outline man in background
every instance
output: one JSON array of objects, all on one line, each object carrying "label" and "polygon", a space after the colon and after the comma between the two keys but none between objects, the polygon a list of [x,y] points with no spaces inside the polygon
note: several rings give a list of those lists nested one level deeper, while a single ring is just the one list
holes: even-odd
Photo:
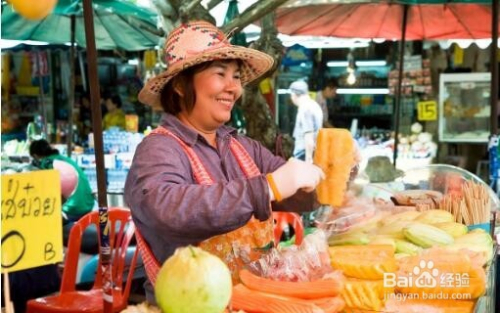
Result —
[{"label": "man in background", "polygon": [[315,146],[317,134],[323,123],[323,113],[319,104],[310,97],[307,83],[303,81],[299,80],[294,82],[290,86],[291,100],[298,108],[293,134],[295,141],[293,156],[298,159],[308,162],[312,162],[313,153]]},{"label": "man in background", "polygon": [[336,92],[338,87],[338,81],[334,78],[330,78],[325,83],[322,90],[319,90],[316,94],[316,101],[320,106],[322,110],[323,114],[323,127],[333,127],[329,120],[329,112],[327,104],[327,99],[332,99],[336,96]]}]

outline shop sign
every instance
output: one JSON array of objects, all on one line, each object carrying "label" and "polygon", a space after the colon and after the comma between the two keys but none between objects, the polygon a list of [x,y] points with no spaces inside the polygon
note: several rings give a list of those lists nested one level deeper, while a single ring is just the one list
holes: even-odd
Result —
[{"label": "shop sign", "polygon": [[287,66],[297,66],[305,62],[310,62],[312,58],[312,55],[310,50],[305,47],[298,44],[296,44],[288,48],[282,60],[282,65]]},{"label": "shop sign", "polygon": [[417,106],[418,116],[418,120],[421,121],[433,121],[437,120],[437,105],[436,101],[421,101],[423,102],[418,102]]},{"label": "shop sign", "polygon": [[2,175],[1,224],[1,268],[2,272],[11,272],[59,262],[63,260],[62,224],[60,178],[58,170],[46,170],[8,175]]},{"label": "shop sign", "polygon": [[420,55],[416,55],[412,56],[405,56],[403,65],[404,71],[421,70],[422,68],[422,56]]}]

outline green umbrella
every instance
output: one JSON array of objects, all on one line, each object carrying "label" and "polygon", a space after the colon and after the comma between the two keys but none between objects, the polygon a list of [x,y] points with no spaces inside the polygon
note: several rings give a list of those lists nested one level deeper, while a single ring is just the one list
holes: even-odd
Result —
[{"label": "green umbrella", "polygon": [[[129,1],[117,0],[92,0],[97,49],[102,50],[120,49],[130,51],[144,50],[157,46],[163,32],[157,29],[157,14],[145,8],[140,7]],[[75,32],[75,39],[78,46],[86,47],[83,12],[81,0],[59,0],[57,6],[51,14],[40,21],[33,21],[25,19],[15,12],[10,5],[2,5],[1,22],[1,37],[4,39],[44,41],[53,44],[63,44],[71,41],[71,19],[73,15],[76,23]]]}]

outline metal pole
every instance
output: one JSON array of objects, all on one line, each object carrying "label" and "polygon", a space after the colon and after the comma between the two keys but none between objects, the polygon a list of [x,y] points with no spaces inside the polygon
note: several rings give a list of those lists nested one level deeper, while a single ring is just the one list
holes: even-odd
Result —
[{"label": "metal pole", "polygon": [[102,268],[103,294],[103,313],[113,313],[113,302],[111,268],[111,252],[108,234],[110,227],[108,220],[108,213],[106,187],[102,130],[102,114],[100,104],[100,93],[97,69],[97,55],[94,29],[92,0],[83,0],[83,7],[87,52],[88,72],[91,100],[92,120],[95,150],[98,197],[100,224],[100,237],[101,241],[100,254]]},{"label": "metal pole", "polygon": [[405,44],[406,38],[407,18],[408,14],[409,6],[405,4],[403,8],[402,35],[400,44],[399,57],[398,83],[396,87],[396,94],[395,103],[393,111],[394,121],[394,128],[395,132],[394,137],[393,166],[396,168],[397,157],[398,153],[398,141],[400,118],[401,93],[402,85],[404,64]]},{"label": "metal pole", "polygon": [[74,65],[75,59],[75,36],[76,20],[75,15],[71,15],[71,37],[70,60],[70,70],[71,74],[70,81],[70,88],[68,98],[69,111],[68,124],[67,147],[67,156],[71,158],[72,150],[73,128],[74,101],[75,93],[75,63]]},{"label": "metal pole", "polygon": [[[48,134],[51,132],[47,129],[48,127],[47,114],[47,110],[45,102],[44,83],[43,85],[42,67],[41,54],[40,56],[41,51],[37,49],[34,53],[36,54],[36,65],[38,73],[39,95],[39,102],[42,109],[43,124],[43,128],[42,131],[45,138],[50,142],[50,138],[48,138]],[[47,59],[47,66],[49,66],[49,60],[50,56],[48,56]]]},{"label": "metal pole", "polygon": [[498,135],[498,96],[499,81],[498,64],[498,28],[499,0],[492,0],[492,41],[490,49],[491,82],[490,103],[491,107],[490,126],[491,127],[490,131],[492,135]]}]

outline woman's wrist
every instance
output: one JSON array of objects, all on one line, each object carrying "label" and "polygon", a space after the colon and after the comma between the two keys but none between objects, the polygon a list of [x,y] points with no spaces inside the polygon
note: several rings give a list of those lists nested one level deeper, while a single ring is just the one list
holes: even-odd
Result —
[{"label": "woman's wrist", "polygon": [[282,200],[282,197],[277,187],[273,177],[271,173],[270,173],[266,175],[266,179],[268,183],[268,185],[270,196],[270,201],[274,201],[274,200],[278,201],[278,202]]}]

